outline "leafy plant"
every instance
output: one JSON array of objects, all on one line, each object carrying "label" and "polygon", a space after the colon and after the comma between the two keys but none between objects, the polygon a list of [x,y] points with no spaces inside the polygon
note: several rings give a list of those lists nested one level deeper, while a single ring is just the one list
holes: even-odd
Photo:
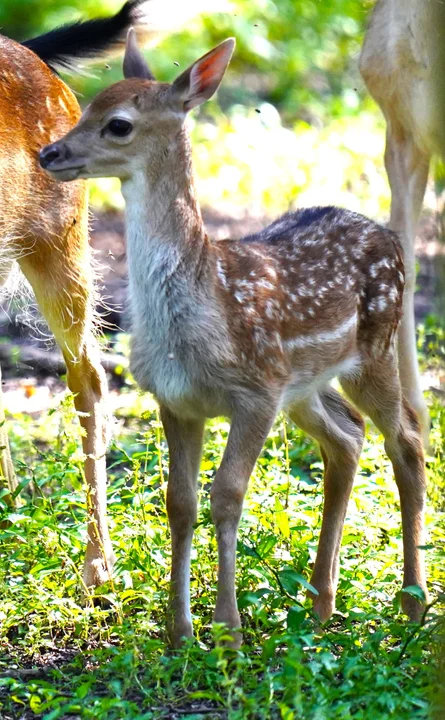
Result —
[{"label": "leafy plant", "polygon": [[209,504],[209,487],[222,453],[229,425],[221,419],[209,423],[200,482],[200,507],[192,559],[192,591],[196,639],[173,653],[166,650],[164,628],[169,568],[169,540],[164,496],[167,476],[167,452],[156,409],[149,397],[139,396],[128,381],[118,413],[119,432],[109,452],[109,506],[113,541],[118,558],[113,584],[84,599],[80,576],[86,531],[86,502],[75,439],[75,413],[67,402],[49,417],[43,414],[36,426],[23,417],[15,417],[13,440],[26,503],[13,513],[2,507],[0,563],[0,713],[3,718],[35,717],[50,720],[75,716],[97,720],[174,717],[177,709],[188,717],[320,719],[361,718],[427,718],[431,697],[438,702],[434,678],[428,669],[435,637],[440,634],[439,594],[443,585],[444,536],[443,510],[445,413],[437,400],[433,405],[435,455],[429,461],[430,483],[438,510],[429,509],[427,553],[433,600],[420,625],[408,623],[400,613],[402,553],[398,497],[380,438],[370,431],[345,522],[337,612],[323,628],[313,616],[306,596],[321,520],[321,463],[317,448],[298,430],[278,420],[254,473],[240,529],[237,578],[239,604],[244,623],[245,645],[238,653],[214,644],[222,629],[210,626],[214,603],[217,555]]}]

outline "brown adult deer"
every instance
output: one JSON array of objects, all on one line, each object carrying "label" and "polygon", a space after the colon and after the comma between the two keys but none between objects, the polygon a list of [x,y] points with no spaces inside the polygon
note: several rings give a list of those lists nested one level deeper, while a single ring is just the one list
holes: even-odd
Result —
[{"label": "brown adult deer", "polygon": [[[206,234],[194,188],[189,136],[184,122],[188,112],[212,96],[218,88],[235,46],[230,38],[196,62],[171,85],[155,81],[130,32],[124,62],[125,80],[103,91],[85,111],[77,126],[62,139],[41,150],[41,163],[57,180],[104,176],[119,176],[126,202],[130,300],[133,326],[131,369],[142,388],[153,392],[159,402],[170,455],[167,506],[172,537],[172,564],[169,634],[174,646],[192,633],[189,591],[190,551],[197,510],[196,486],[205,418],[220,415],[230,416],[231,427],[225,452],[210,493],[218,544],[219,570],[215,620],[236,631],[241,625],[235,596],[235,563],[237,530],[249,477],[278,411],[283,408],[292,420],[319,442],[325,465],[325,499],[319,547],[311,582],[318,592],[313,605],[323,621],[334,611],[343,523],[363,441],[364,425],[361,416],[328,382],[336,375],[352,401],[372,418],[383,433],[400,493],[404,541],[404,584],[426,588],[421,553],[425,480],[422,446],[417,418],[401,392],[394,346],[402,307],[404,276],[401,250],[396,234],[357,214],[332,207],[308,209],[286,215],[259,233],[243,239],[212,242]],[[405,593],[404,610],[413,618],[418,618],[422,605]]]},{"label": "brown adult deer", "polygon": [[[42,145],[68,131],[80,117],[80,108],[75,96],[52,69],[61,66],[74,66],[76,59],[100,54],[125,38],[125,30],[138,19],[137,0],[125,4],[114,17],[94,20],[63,27],[21,45],[5,37],[0,37],[0,278],[3,286],[15,259],[32,287],[40,308],[62,350],[67,369],[67,379],[84,432],[82,440],[85,457],[85,474],[90,500],[87,549],[83,576],[86,587],[97,586],[107,580],[114,560],[107,524],[106,509],[106,475],[105,458],[107,431],[107,386],[94,329],[96,299],[88,238],[88,209],[85,183],[81,182],[68,186],[57,183],[39,167],[38,152]],[[0,381],[0,443],[2,447],[0,488],[4,490],[2,500],[13,504],[17,489],[4,423]]]},{"label": "brown adult deer", "polygon": [[443,130],[445,106],[445,5],[440,2],[420,0],[379,0],[374,9],[361,53],[360,69],[369,90],[383,111],[387,125],[387,137],[385,162],[392,195],[390,227],[400,233],[404,252],[406,279],[403,316],[399,333],[399,357],[401,382],[405,393],[418,415],[427,441],[429,422],[428,412],[421,389],[416,349],[414,307],[415,275],[415,258],[414,245],[416,229],[422,206],[428,176],[430,159],[433,154],[445,154],[445,134]]}]

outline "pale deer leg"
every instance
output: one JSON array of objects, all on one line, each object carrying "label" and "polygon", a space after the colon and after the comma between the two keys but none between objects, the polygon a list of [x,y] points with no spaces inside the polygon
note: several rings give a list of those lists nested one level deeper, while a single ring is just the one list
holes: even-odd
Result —
[{"label": "pale deer leg", "polygon": [[83,572],[83,579],[87,588],[97,587],[110,579],[115,559],[109,535],[107,515],[107,499],[106,452],[108,441],[108,410],[106,405],[107,385],[105,374],[100,363],[100,352],[92,333],[85,341],[84,347],[74,348],[78,355],[72,355],[73,347],[63,353],[67,366],[67,385],[74,395],[74,403],[79,415],[80,423],[85,433],[82,439],[83,450],[85,454],[85,477],[87,485],[89,522],[88,523],[88,540]]},{"label": "pale deer leg", "polygon": [[[373,420],[385,438],[385,448],[392,464],[399,492],[402,518],[404,557],[404,573],[403,586],[419,585],[427,595],[423,555],[419,547],[424,544],[424,512],[426,489],[425,469],[420,428],[414,412],[402,395],[397,372],[396,359],[389,357],[379,359],[375,365],[369,365],[362,373],[359,379],[342,381],[343,387],[354,403]],[[402,595],[402,606],[407,615],[414,620],[418,620],[423,610],[422,605],[406,593]]]},{"label": "pale deer leg", "polygon": [[172,562],[169,605],[167,628],[170,641],[173,647],[178,647],[183,639],[193,635],[193,631],[190,607],[190,560],[192,540],[197,516],[197,479],[201,454],[204,422],[192,420],[180,420],[173,416],[167,408],[161,406],[161,416],[169,449],[169,473],[167,493],[167,509],[171,533],[172,547]]},{"label": "pale deer leg", "polygon": [[[13,498],[13,494],[17,488],[17,480],[13,466],[5,420],[2,385],[2,375],[0,366],[0,464],[0,490],[6,489],[10,492],[3,497],[3,501],[13,508],[17,504]],[[11,271],[13,261],[3,258],[0,264],[0,289],[4,286]]]},{"label": "pale deer leg", "polygon": [[241,633],[236,631],[242,626],[237,606],[235,584],[236,551],[238,526],[242,511],[243,502],[250,476],[276,415],[274,399],[270,399],[268,404],[251,406],[248,413],[245,409],[238,409],[233,417],[227,444],[220,467],[217,472],[211,490],[211,501],[212,515],[216,530],[219,562],[217,596],[214,618],[215,622],[227,624],[233,638],[232,647],[238,647],[243,639]]},{"label": "pale deer leg", "polygon": [[288,410],[289,417],[302,429],[319,442],[324,462],[324,501],[322,525],[316,559],[311,579],[311,583],[319,593],[314,599],[314,610],[323,622],[330,617],[335,608],[335,598],[339,573],[339,557],[344,521],[362,447],[364,434],[364,423],[360,415],[334,389],[330,388],[299,405]]},{"label": "pale deer leg", "polygon": [[12,496],[17,487],[17,481],[11,457],[7,431],[5,424],[5,418],[3,400],[2,384],[1,367],[0,368],[0,474],[0,489],[6,488],[10,493],[2,498],[7,504],[13,507],[16,504]]},{"label": "pale deer leg", "polygon": [[418,415],[423,435],[425,445],[428,446],[429,416],[427,407],[422,393],[416,346],[414,299],[416,275],[415,252],[414,246],[417,226],[422,206],[428,176],[429,156],[423,153],[415,144],[412,138],[400,126],[389,119],[388,123],[385,162],[392,195],[390,227],[399,233],[403,245],[406,280],[404,295],[403,315],[398,334],[399,352],[399,369],[402,388],[408,400]]},{"label": "pale deer leg", "polygon": [[88,540],[83,575],[85,585],[89,588],[98,586],[108,580],[115,560],[109,536],[106,509],[106,458],[108,414],[106,405],[107,387],[105,374],[100,362],[99,347],[94,335],[93,309],[94,295],[92,289],[90,258],[88,249],[86,212],[82,222],[77,223],[61,236],[50,240],[37,238],[34,245],[38,252],[28,254],[19,260],[22,270],[34,289],[37,301],[62,350],[67,367],[67,380],[69,388],[74,394],[74,402],[85,434],[82,438],[83,450],[86,456],[85,469],[88,497]]}]

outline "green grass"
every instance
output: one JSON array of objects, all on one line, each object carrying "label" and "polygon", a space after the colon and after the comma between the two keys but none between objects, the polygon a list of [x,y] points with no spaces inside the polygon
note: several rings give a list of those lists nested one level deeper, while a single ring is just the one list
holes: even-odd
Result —
[{"label": "green grass", "polygon": [[14,514],[1,508],[0,529],[0,717],[5,720],[21,718],[119,720],[126,718],[190,718],[345,720],[427,719],[431,706],[436,706],[437,718],[443,718],[433,669],[444,663],[433,647],[440,630],[438,594],[443,580],[445,525],[443,513],[445,408],[434,400],[433,411],[435,453],[427,465],[432,499],[428,511],[428,572],[433,604],[420,625],[410,623],[400,612],[402,557],[399,504],[394,481],[382,449],[382,439],[370,428],[348,512],[342,547],[337,612],[324,627],[319,625],[305,596],[320,529],[322,504],[321,461],[317,448],[300,431],[278,420],[253,475],[240,529],[237,584],[246,645],[237,653],[214,644],[222,630],[210,624],[215,600],[217,557],[209,504],[209,488],[224,447],[229,424],[214,420],[208,427],[200,481],[200,506],[192,562],[192,602],[196,639],[174,653],[167,648],[164,630],[170,556],[165,502],[167,451],[155,405],[146,399],[141,417],[141,403],[130,386],[118,418],[118,432],[109,454],[109,507],[112,537],[118,558],[114,580],[95,598],[83,598],[80,578],[86,534],[86,503],[74,415],[68,402],[50,416],[13,418],[12,439],[25,502]]}]

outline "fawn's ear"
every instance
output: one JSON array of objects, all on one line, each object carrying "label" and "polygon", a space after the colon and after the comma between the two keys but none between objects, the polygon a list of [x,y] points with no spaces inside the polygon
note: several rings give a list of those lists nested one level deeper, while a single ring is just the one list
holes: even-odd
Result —
[{"label": "fawn's ear", "polygon": [[123,71],[125,79],[132,78],[137,78],[153,80],[155,79],[148,66],[137,45],[136,34],[133,28],[130,28],[127,35],[125,53],[123,63]]},{"label": "fawn's ear", "polygon": [[229,38],[199,59],[176,79],[172,85],[171,91],[174,96],[182,102],[184,111],[188,111],[212,97],[218,88],[231,58],[235,45],[235,38]]}]

